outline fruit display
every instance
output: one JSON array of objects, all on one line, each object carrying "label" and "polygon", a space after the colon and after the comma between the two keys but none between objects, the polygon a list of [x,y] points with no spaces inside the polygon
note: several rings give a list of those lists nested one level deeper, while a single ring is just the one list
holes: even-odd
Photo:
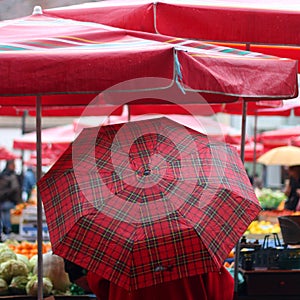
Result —
[{"label": "fruit display", "polygon": [[254,235],[269,234],[276,233],[280,233],[281,230],[280,229],[279,223],[272,223],[269,221],[261,220],[263,221],[254,220],[256,221],[251,222],[251,223],[248,227],[245,233],[245,235],[251,234]]},{"label": "fruit display", "polygon": [[[37,276],[37,244],[26,241],[19,242],[14,240],[7,240],[0,244],[0,296],[17,295],[37,296],[38,281]],[[55,295],[62,295],[71,296],[78,293],[78,289],[70,282],[68,274],[64,271],[64,262],[62,258],[52,253],[50,243],[43,243],[43,292],[44,296]]]},{"label": "fruit display", "polygon": [[[19,242],[15,240],[6,240],[5,244],[12,250],[17,254],[21,254],[25,256],[29,259],[31,258],[38,253],[38,246],[36,242],[23,241]],[[46,253],[51,250],[51,246],[50,242],[43,242],[42,245],[42,252],[45,253]]]},{"label": "fruit display", "polygon": [[15,217],[22,215],[23,210],[27,207],[34,206],[32,207],[36,207],[37,205],[37,192],[36,188],[37,187],[33,188],[30,198],[27,202],[18,203],[15,207],[16,208],[11,209],[11,211],[10,211],[12,216]]}]

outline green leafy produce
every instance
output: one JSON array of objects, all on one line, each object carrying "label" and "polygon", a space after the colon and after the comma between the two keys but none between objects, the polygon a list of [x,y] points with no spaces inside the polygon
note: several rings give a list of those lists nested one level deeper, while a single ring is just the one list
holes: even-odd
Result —
[{"label": "green leafy produce", "polygon": [[[26,294],[32,296],[37,296],[38,292],[38,280],[37,275],[33,275],[29,280],[26,285]],[[53,289],[53,285],[50,279],[46,277],[43,277],[43,294],[44,296],[48,296],[51,295]]]},{"label": "green leafy produce", "polygon": [[9,250],[10,250],[10,249],[6,243],[0,243],[0,251],[4,249]]},{"label": "green leafy produce", "polygon": [[11,259],[15,259],[15,260],[17,259],[17,255],[13,252],[13,250],[3,247],[0,251],[0,264],[7,261]]},{"label": "green leafy produce", "polygon": [[274,190],[267,188],[262,188],[257,195],[257,197],[263,209],[276,209],[282,201],[286,200],[286,195],[282,192],[279,190]]},{"label": "green leafy produce", "polygon": [[7,282],[4,279],[0,278],[0,296],[8,295],[9,293]]},{"label": "green leafy produce", "polygon": [[70,287],[70,291],[72,295],[83,295],[85,294],[85,290],[79,286],[74,283],[72,283]]},{"label": "green leafy produce", "polygon": [[10,293],[14,295],[25,295],[26,293],[26,286],[29,280],[28,276],[16,276],[14,277],[13,277],[9,286],[8,287]]},{"label": "green leafy produce", "polygon": [[17,252],[16,256],[17,254],[17,259],[18,261],[22,261],[27,266],[29,273],[32,269],[32,266],[29,261],[28,257],[22,254],[18,254]]},{"label": "green leafy produce", "polygon": [[20,275],[27,276],[28,274],[28,269],[26,265],[22,261],[14,260],[16,259],[11,259],[7,261],[0,264],[0,277],[4,279],[5,281],[9,283],[14,276],[18,276]]},{"label": "green leafy produce", "polygon": [[34,270],[33,269],[37,264],[38,259],[38,255],[36,254],[34,255],[29,259],[30,271]]}]

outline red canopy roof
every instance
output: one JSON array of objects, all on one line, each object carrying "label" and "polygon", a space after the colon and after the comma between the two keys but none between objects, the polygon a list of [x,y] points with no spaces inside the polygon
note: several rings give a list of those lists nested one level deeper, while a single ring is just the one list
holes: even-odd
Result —
[{"label": "red canopy roof", "polygon": [[[180,91],[184,89],[200,92],[208,102],[223,102],[234,101],[239,97],[254,99],[259,98],[289,98],[297,95],[297,85],[296,81],[297,67],[296,61],[205,44],[200,42],[125,30],[109,27],[99,24],[64,19],[37,14],[28,17],[0,22],[0,105],[36,105],[36,99],[31,95],[47,95],[42,97],[42,104],[55,106],[86,105],[99,93],[121,82],[151,77],[168,79],[168,81],[151,82],[147,89],[159,91],[168,87],[171,83],[180,85],[177,92],[182,94],[181,102],[193,101]],[[123,103],[121,95],[113,104]],[[22,96],[21,100],[15,96]],[[135,90],[136,86],[130,88]],[[80,94],[75,96],[69,94]]]},{"label": "red canopy roof", "polygon": [[257,136],[257,141],[263,144],[265,148],[265,150],[269,150],[269,149],[282,146],[286,146],[290,144],[290,139],[294,137],[296,137],[300,135],[300,126],[296,126],[294,127],[283,128],[279,129],[270,131],[266,131],[262,133]]},{"label": "red canopy roof", "polygon": [[296,29],[300,27],[300,9],[298,0],[267,0],[263,1],[251,0],[206,0],[202,1],[190,0],[182,0],[174,1],[170,0],[154,1],[145,0],[127,1],[115,1],[103,1],[76,5],[46,10],[49,15],[75,19],[82,21],[91,21],[123,28],[175,36],[180,37],[214,41],[220,43],[230,43],[230,46],[246,50],[247,43],[251,50],[283,57],[288,57],[300,60],[300,34]]}]

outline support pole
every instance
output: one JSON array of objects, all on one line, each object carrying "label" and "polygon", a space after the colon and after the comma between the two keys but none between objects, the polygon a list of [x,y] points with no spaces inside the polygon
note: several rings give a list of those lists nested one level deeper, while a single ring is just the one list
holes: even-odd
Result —
[{"label": "support pole", "polygon": [[257,152],[256,150],[257,144],[257,125],[258,117],[256,112],[254,122],[254,144],[253,161],[253,172],[252,174],[254,180],[256,173]]},{"label": "support pole", "polygon": [[[24,110],[22,115],[22,119],[21,132],[23,136],[26,132],[26,119],[28,115],[28,111],[26,110]],[[22,148],[21,153],[21,174],[23,180],[24,172],[24,151]]]},{"label": "support pole", "polygon": [[[238,281],[239,265],[240,245],[240,241],[237,242],[235,249],[234,268],[234,300],[238,299]],[[247,102],[243,101],[242,121],[241,138],[241,152],[240,154],[242,162],[244,163],[245,144],[246,132],[246,127],[247,107]]]},{"label": "support pole", "polygon": [[[37,186],[37,233],[38,255],[38,299],[41,300],[43,299],[43,246],[42,248],[43,240],[43,219],[42,221],[43,212],[42,203],[40,195],[39,189]],[[41,135],[41,96],[37,96],[36,99],[36,142],[37,140],[36,146],[37,158],[36,156],[37,164],[37,182],[41,178],[42,174],[42,164],[41,160],[42,154],[42,149],[41,144],[42,146]]]}]

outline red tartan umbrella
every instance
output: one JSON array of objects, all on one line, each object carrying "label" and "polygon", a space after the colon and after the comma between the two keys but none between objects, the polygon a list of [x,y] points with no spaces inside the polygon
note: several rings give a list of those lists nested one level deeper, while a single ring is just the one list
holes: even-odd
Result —
[{"label": "red tartan umbrella", "polygon": [[136,289],[206,272],[219,270],[228,254],[251,222],[260,211],[260,207],[241,160],[232,146],[222,143],[167,118],[154,119],[83,129],[76,139],[38,183],[46,215],[53,252],[83,267],[128,290]]}]

